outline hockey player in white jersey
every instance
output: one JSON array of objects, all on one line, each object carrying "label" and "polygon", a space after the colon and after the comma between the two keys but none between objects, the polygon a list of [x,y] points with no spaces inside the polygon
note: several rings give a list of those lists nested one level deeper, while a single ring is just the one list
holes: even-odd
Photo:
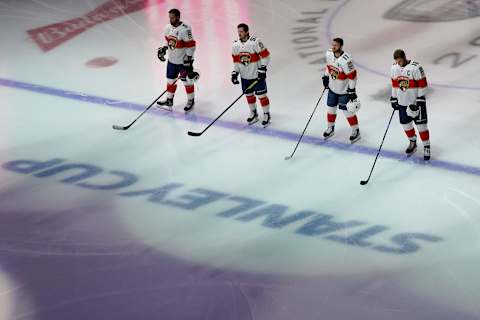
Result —
[{"label": "hockey player in white jersey", "polygon": [[342,110],[348,122],[352,129],[349,139],[352,144],[361,138],[358,121],[356,114],[360,107],[360,103],[356,93],[357,73],[351,55],[343,51],[344,40],[340,38],[335,38],[332,42],[332,48],[326,52],[326,62],[325,73],[322,78],[324,87],[329,90],[327,101],[327,119],[328,127],[323,134],[324,138],[327,139],[333,136],[335,131],[335,125],[337,113],[337,107]]},{"label": "hockey player in white jersey", "polygon": [[194,81],[199,75],[193,70],[194,54],[196,47],[196,43],[193,37],[191,28],[180,20],[180,11],[177,9],[170,9],[169,16],[170,23],[166,26],[164,34],[165,40],[165,45],[159,48],[157,52],[157,57],[164,62],[168,51],[167,76],[167,99],[156,103],[164,108],[171,111],[173,107],[173,100],[177,87],[176,80],[179,76],[185,87],[188,99],[188,101],[184,109],[185,112],[191,111],[194,106]]},{"label": "hockey player in white jersey", "polygon": [[417,62],[407,59],[404,51],[398,48],[393,55],[395,62],[391,69],[392,96],[390,97],[392,108],[399,111],[400,122],[410,142],[406,152],[407,156],[413,154],[417,148],[417,136],[413,124],[415,123],[424,147],[424,160],[430,160],[430,149],[429,130],[427,125],[428,119],[427,120],[426,100],[425,96],[427,88],[427,80],[424,70],[421,65]]},{"label": "hockey player in white jersey", "polygon": [[[245,93],[250,110],[250,115],[246,121],[250,125],[259,121],[256,103],[256,96],[258,96],[263,113],[263,118],[262,125],[265,127],[269,125],[271,120],[269,99],[267,95],[266,74],[270,59],[270,53],[259,38],[249,36],[249,26],[243,23],[238,25],[238,31],[239,39],[234,42],[232,50],[232,54],[234,69],[231,74],[231,82],[236,85],[240,83],[238,77],[240,74],[242,89]],[[247,90],[256,80],[256,85]]]}]

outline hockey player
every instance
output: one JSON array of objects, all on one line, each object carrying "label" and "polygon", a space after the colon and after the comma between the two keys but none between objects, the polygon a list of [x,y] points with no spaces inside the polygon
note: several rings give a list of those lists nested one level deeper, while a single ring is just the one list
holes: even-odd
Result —
[{"label": "hockey player", "polygon": [[396,49],[393,55],[395,62],[391,69],[392,95],[390,99],[392,108],[399,111],[400,122],[410,142],[406,152],[407,156],[413,154],[417,148],[417,136],[413,124],[415,123],[424,147],[424,160],[430,160],[430,151],[429,130],[427,124],[427,115],[425,94],[427,89],[427,79],[423,68],[418,62],[407,60],[405,52],[400,49]]},{"label": "hockey player", "polygon": [[193,37],[191,28],[180,20],[180,11],[177,9],[170,9],[169,14],[170,24],[167,25],[164,33],[166,45],[159,48],[157,52],[158,58],[162,61],[166,61],[165,57],[168,51],[167,78],[167,99],[156,103],[171,111],[173,108],[173,100],[177,87],[176,80],[179,75],[181,80],[184,84],[188,99],[188,101],[184,109],[185,112],[191,111],[194,106],[194,84],[193,80],[199,76],[193,69],[194,55],[196,43]]},{"label": "hockey player", "polygon": [[360,106],[356,92],[357,74],[351,55],[343,51],[344,40],[340,38],[335,38],[332,42],[332,48],[327,51],[326,56],[326,64],[325,73],[322,78],[324,87],[329,89],[327,103],[327,119],[328,127],[323,135],[326,140],[334,135],[337,107],[342,110],[346,118],[352,129],[349,139],[352,144],[361,138],[356,112]]},{"label": "hockey player", "polygon": [[[258,96],[264,114],[262,124],[265,127],[269,125],[271,121],[270,108],[270,104],[267,95],[266,74],[270,59],[270,54],[268,50],[258,38],[249,36],[249,29],[248,25],[242,23],[237,26],[239,39],[233,42],[232,54],[234,66],[234,70],[231,74],[231,80],[234,85],[240,84],[238,77],[240,74],[242,89],[246,94],[246,98],[250,109],[250,115],[246,121],[250,125],[255,123],[259,120],[256,105],[256,96]],[[246,90],[256,81],[258,82],[252,89]]]}]

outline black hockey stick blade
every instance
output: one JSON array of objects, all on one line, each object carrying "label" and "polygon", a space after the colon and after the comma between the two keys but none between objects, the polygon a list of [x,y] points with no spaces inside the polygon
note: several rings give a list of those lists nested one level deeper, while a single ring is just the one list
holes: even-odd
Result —
[{"label": "black hockey stick blade", "polygon": [[130,127],[128,126],[124,127],[126,126],[124,126],[114,125],[111,127],[115,130],[126,130]]},{"label": "black hockey stick blade", "polygon": [[311,120],[312,120],[313,116],[316,111],[319,104],[324,94],[327,89],[325,88],[322,92],[311,114],[303,131],[301,134],[293,151],[290,155],[284,158],[286,160],[290,160],[294,156],[296,151],[299,146],[306,131],[309,125]]},{"label": "black hockey stick blade", "polygon": [[387,135],[392,119],[395,113],[395,109],[394,109],[391,115],[388,123],[383,137],[379,148],[376,155],[375,159],[372,166],[368,177],[367,180],[364,180],[360,181],[360,185],[366,185],[369,181],[372,176],[374,169],[383,146],[383,144]]},{"label": "black hockey stick blade", "polygon": [[196,136],[194,137],[202,135],[203,132],[194,132],[188,131],[188,135],[191,136]]},{"label": "black hockey stick blade", "polygon": [[[112,126],[114,130],[127,130],[140,118],[159,100],[168,90],[165,90],[162,94],[155,99],[151,104],[134,119],[129,125],[125,126],[114,125]],[[177,79],[172,83],[174,84],[179,80]]]},{"label": "black hockey stick blade", "polygon": [[189,131],[186,133],[190,136],[196,136],[194,137],[200,136],[204,133],[219,119],[242,97],[245,95],[245,91],[246,92],[254,87],[258,82],[258,80],[255,80],[248,88],[227,107],[224,111],[207,126],[203,131],[199,132],[193,132]]}]

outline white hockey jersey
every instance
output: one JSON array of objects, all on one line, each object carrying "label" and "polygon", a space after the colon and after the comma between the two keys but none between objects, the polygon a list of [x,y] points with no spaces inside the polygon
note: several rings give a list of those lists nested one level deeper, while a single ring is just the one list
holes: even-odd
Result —
[{"label": "white hockey jersey", "polygon": [[402,67],[396,63],[392,65],[391,71],[392,93],[392,97],[398,98],[398,104],[402,106],[408,106],[412,104],[416,104],[417,97],[425,96],[427,88],[427,81],[424,70],[417,61],[409,61],[405,67]]},{"label": "white hockey jersey", "polygon": [[337,59],[331,49],[326,52],[326,62],[325,75],[329,76],[329,87],[332,92],[342,95],[347,93],[347,88],[353,89],[356,87],[357,77],[357,72],[353,63],[352,57],[347,53],[345,52]]},{"label": "white hockey jersey", "polygon": [[270,54],[268,50],[258,38],[250,37],[247,41],[243,42],[239,40],[234,41],[232,49],[232,55],[234,66],[234,70],[240,74],[241,78],[246,79],[256,79],[258,76],[258,67],[263,66],[268,66],[270,59]]},{"label": "white hockey jersey", "polygon": [[189,56],[193,57],[196,47],[196,43],[193,37],[191,27],[181,22],[179,26],[175,27],[170,24],[166,26],[164,35],[165,35],[166,44],[168,47],[168,61],[174,64],[183,64],[185,56]]}]

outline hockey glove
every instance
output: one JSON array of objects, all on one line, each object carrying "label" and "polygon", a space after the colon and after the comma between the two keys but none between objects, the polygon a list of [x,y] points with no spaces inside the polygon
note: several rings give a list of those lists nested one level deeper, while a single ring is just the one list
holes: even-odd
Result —
[{"label": "hockey glove", "polygon": [[390,97],[390,99],[391,105],[394,110],[398,110],[399,109],[398,106],[398,98],[394,97]]},{"label": "hockey glove", "polygon": [[260,66],[258,69],[258,80],[260,81],[265,80],[267,76],[266,77],[267,67],[265,66]]},{"label": "hockey glove", "polygon": [[187,74],[188,79],[195,82],[199,80],[200,76],[200,74],[196,71],[192,71],[192,72]]},{"label": "hockey glove", "polygon": [[157,55],[157,57],[158,57],[160,61],[165,62],[166,60],[165,56],[167,52],[168,47],[166,46],[165,46],[158,48]]},{"label": "hockey glove", "polygon": [[329,89],[329,76],[325,75],[322,78],[323,84],[325,89]]},{"label": "hockey glove", "polygon": [[355,88],[351,89],[352,88],[348,88],[347,91],[348,96],[350,101],[353,101],[358,98],[356,92]]},{"label": "hockey glove", "polygon": [[231,80],[232,84],[236,85],[240,84],[239,83],[238,77],[239,73],[235,71],[232,71],[231,76]]}]

